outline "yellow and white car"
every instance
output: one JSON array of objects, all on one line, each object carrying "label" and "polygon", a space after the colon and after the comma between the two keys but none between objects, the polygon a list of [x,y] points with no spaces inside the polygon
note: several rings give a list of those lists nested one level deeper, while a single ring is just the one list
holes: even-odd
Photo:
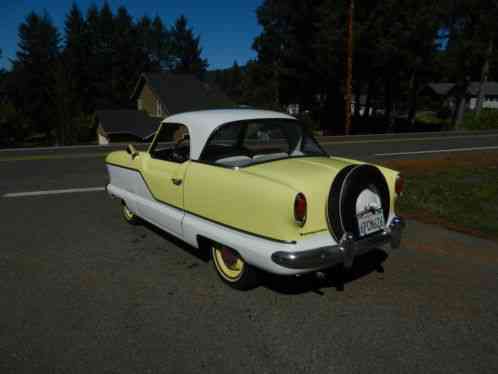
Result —
[{"label": "yellow and white car", "polygon": [[132,145],[125,151],[111,152],[106,159],[110,180],[107,192],[122,201],[124,218],[132,223],[143,219],[201,250],[210,249],[215,268],[222,279],[235,288],[246,289],[256,285],[259,270],[284,275],[294,275],[326,269],[340,262],[351,268],[355,256],[386,244],[399,248],[404,221],[394,213],[395,203],[403,187],[403,180],[396,171],[356,161],[329,156],[306,129],[294,117],[272,111],[233,109],[192,112],[170,116],[163,121],[147,151],[138,153]]}]

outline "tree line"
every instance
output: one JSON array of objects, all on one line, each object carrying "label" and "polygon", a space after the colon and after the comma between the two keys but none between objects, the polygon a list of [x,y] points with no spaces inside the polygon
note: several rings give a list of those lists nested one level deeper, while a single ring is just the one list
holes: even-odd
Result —
[{"label": "tree line", "polygon": [[[7,129],[8,135],[20,139],[33,132],[42,133],[61,144],[73,144],[89,126],[95,109],[131,108],[130,95],[141,72],[167,71],[193,74],[219,85],[237,104],[285,111],[289,105],[298,105],[303,119],[329,133],[344,133],[345,114],[346,28],[348,6],[352,0],[264,0],[255,12],[262,31],[252,43],[258,57],[241,66],[235,62],[230,69],[207,71],[208,63],[202,56],[200,41],[182,15],[170,28],[158,17],[133,19],[124,6],[114,13],[107,3],[100,8],[92,6],[84,13],[74,4],[66,16],[63,32],[55,28],[48,14],[30,13],[19,27],[18,51],[9,71],[0,72],[0,94],[8,97],[0,102],[0,131]],[[376,112],[354,107],[353,130],[375,132],[382,128],[392,129],[401,117],[408,129],[415,123],[420,102],[419,91],[429,82],[456,82],[454,107],[445,115],[450,117],[452,127],[459,128],[466,106],[466,91],[471,81],[498,80],[498,2],[494,0],[354,0],[354,20],[353,91],[356,98],[362,98],[363,107],[381,108]]]},{"label": "tree line", "polygon": [[203,58],[200,39],[189,26],[185,16],[180,17],[169,28],[158,15],[152,19],[145,15],[136,21],[123,5],[114,13],[107,2],[99,8],[94,4],[83,13],[76,4],[72,5],[66,17],[62,32],[55,27],[48,13],[29,13],[18,29],[18,50],[9,72],[2,71],[0,89],[8,97],[2,100],[0,112],[0,131],[4,131],[4,136],[20,140],[33,133],[43,134],[50,143],[71,144],[91,135],[93,114],[97,109],[113,109],[134,108],[130,96],[141,72],[165,71],[192,74],[202,77],[208,66],[207,60]]},{"label": "tree line", "polygon": [[[498,34],[498,2],[494,0],[354,0],[354,27],[353,90],[355,98],[363,97],[364,107],[382,107],[380,122],[390,128],[402,112],[405,125],[410,126],[415,123],[420,89],[429,82],[456,82],[457,109],[452,112],[452,126],[458,126],[461,121],[466,102],[465,93],[470,81],[498,80],[498,58],[495,52]],[[349,0],[265,0],[257,10],[257,19],[263,30],[253,43],[258,57],[242,68],[235,63],[232,68],[211,73],[211,79],[217,82],[239,103],[280,109],[295,103],[327,132],[343,133],[345,115],[344,88],[346,53],[345,35]],[[380,124],[371,118],[373,112],[363,111],[356,104],[354,125],[373,131]]]}]

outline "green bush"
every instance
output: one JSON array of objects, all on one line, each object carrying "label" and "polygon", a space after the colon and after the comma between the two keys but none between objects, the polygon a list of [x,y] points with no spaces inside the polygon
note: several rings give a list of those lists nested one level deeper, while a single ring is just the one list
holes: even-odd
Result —
[{"label": "green bush", "polygon": [[29,134],[29,122],[24,116],[13,104],[9,102],[0,103],[0,132],[5,139],[3,139],[9,141],[13,140],[16,142],[20,142],[24,140]]},{"label": "green bush", "polygon": [[416,120],[418,124],[425,125],[447,125],[449,124],[449,120],[445,117],[444,117],[438,114],[440,113],[428,112],[421,112],[423,113],[418,113],[416,116]]},{"label": "green bush", "polygon": [[71,124],[73,137],[73,142],[80,143],[91,143],[96,141],[96,128],[95,119],[94,115],[82,114],[81,115],[73,119]]},{"label": "green bush", "polygon": [[498,129],[498,110],[489,109],[485,109],[481,111],[480,116],[476,116],[474,112],[470,112],[465,114],[463,123],[463,127],[468,130],[483,130]]}]

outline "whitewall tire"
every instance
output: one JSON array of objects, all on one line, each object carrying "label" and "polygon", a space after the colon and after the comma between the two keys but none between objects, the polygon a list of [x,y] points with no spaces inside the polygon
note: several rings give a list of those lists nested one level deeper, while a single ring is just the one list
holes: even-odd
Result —
[{"label": "whitewall tire", "polygon": [[218,243],[211,243],[211,254],[214,266],[216,271],[220,277],[225,283],[234,288],[240,290],[248,290],[257,287],[260,275],[258,270],[244,261],[237,251]]},{"label": "whitewall tire", "polygon": [[122,203],[122,214],[125,221],[130,224],[135,225],[139,223],[140,223],[140,218],[133,213],[128,207],[124,201]]}]

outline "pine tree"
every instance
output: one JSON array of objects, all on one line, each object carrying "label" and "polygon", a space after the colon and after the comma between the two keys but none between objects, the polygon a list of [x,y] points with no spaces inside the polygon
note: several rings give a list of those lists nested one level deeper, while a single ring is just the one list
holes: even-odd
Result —
[{"label": "pine tree", "polygon": [[87,65],[88,71],[88,92],[87,101],[89,110],[95,111],[98,105],[100,92],[98,90],[98,83],[101,78],[100,69],[101,71],[100,60],[100,39],[99,16],[99,11],[96,5],[92,4],[87,10],[85,18],[86,34],[86,38],[88,53],[88,61]]},{"label": "pine tree", "polygon": [[228,85],[225,89],[228,96],[232,98],[236,102],[241,102],[242,96],[242,90],[243,74],[242,70],[235,60],[232,67],[225,72],[228,74]]},{"label": "pine tree", "polygon": [[20,90],[23,94],[23,108],[28,117],[36,127],[36,130],[45,132],[47,138],[51,138],[51,132],[57,122],[53,99],[55,67],[59,56],[59,50],[60,38],[57,30],[52,23],[47,13],[40,15],[33,12],[26,17],[24,22],[20,25],[18,34],[19,38],[16,60],[14,64],[18,74],[23,76]]},{"label": "pine tree", "polygon": [[[253,46],[258,55],[257,62],[260,66],[249,70],[264,75],[254,80],[267,82],[263,84],[273,93],[271,100],[266,106],[271,106],[283,110],[287,104],[299,104],[303,109],[308,110],[314,108],[318,97],[329,97],[333,95],[328,91],[337,91],[339,86],[336,80],[338,71],[335,62],[336,53],[327,53],[333,44],[328,42],[327,49],[322,46],[316,49],[317,39],[321,28],[327,26],[327,36],[337,39],[338,31],[335,23],[320,25],[322,7],[324,0],[289,1],[277,0],[265,0],[257,10],[258,21],[264,30],[255,40]],[[341,122],[328,119],[327,124],[337,124]]]},{"label": "pine tree", "polygon": [[74,119],[79,116],[83,112],[89,112],[91,109],[91,104],[88,99],[90,90],[89,80],[90,74],[88,69],[89,55],[89,51],[86,25],[82,14],[77,5],[73,3],[66,17],[64,25],[64,37],[65,45],[62,55],[62,59],[56,70],[56,92],[59,116],[62,128],[58,131],[62,134],[64,144],[70,144],[76,141],[79,130],[73,126]]},{"label": "pine tree", "polygon": [[121,6],[118,9],[114,19],[113,54],[112,84],[113,100],[118,106],[124,108],[131,107],[130,95],[137,80],[144,64],[144,60],[137,45],[139,45],[139,41],[133,20],[125,7]]},{"label": "pine tree", "polygon": [[137,48],[136,47],[137,60],[140,64],[142,72],[156,72],[161,71],[161,67],[158,61],[154,56],[152,45],[153,45],[152,30],[152,23],[151,19],[147,16],[142,16],[138,21],[134,27],[137,40],[136,44]]},{"label": "pine tree", "polygon": [[163,23],[160,17],[156,16],[151,24],[149,32],[150,50],[153,64],[157,64],[161,70],[171,70],[173,66],[172,46],[171,41],[170,34],[167,28]]},{"label": "pine tree", "polygon": [[206,70],[208,66],[207,60],[202,58],[202,49],[200,46],[200,36],[195,36],[192,29],[188,27],[188,23],[186,17],[182,15],[176,21],[170,33],[171,36],[172,50],[174,58],[173,69],[176,73],[193,74],[201,78]]},{"label": "pine tree", "polygon": [[[0,83],[4,81],[6,73],[5,69],[1,68],[0,69]],[[2,58],[2,51],[0,48],[0,61]]]},{"label": "pine tree", "polygon": [[112,10],[106,0],[99,11],[98,22],[98,49],[99,53],[97,58],[99,69],[99,79],[96,83],[97,91],[99,94],[99,99],[97,102],[97,109],[101,109],[119,107],[113,98],[113,87],[112,83],[113,79],[114,60],[115,52],[115,47],[113,43],[115,39],[113,16]]}]

